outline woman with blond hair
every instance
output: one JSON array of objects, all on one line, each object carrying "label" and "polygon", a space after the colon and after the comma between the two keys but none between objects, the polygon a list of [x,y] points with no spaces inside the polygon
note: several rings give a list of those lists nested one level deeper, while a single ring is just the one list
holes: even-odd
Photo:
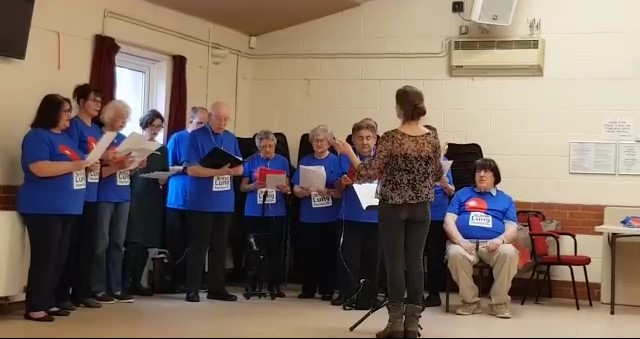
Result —
[{"label": "woman with blond hair", "polygon": [[[95,239],[94,258],[92,274],[92,290],[97,301],[102,303],[127,302],[133,302],[135,299],[123,292],[122,279],[122,264],[124,252],[124,244],[126,233],[131,196],[129,167],[133,164],[133,159],[128,156],[110,161],[103,165],[98,190],[98,225]],[[113,100],[106,105],[100,115],[103,132],[118,132],[108,150],[114,151],[126,138],[121,132],[126,125],[130,115],[130,107],[123,100]],[[143,161],[140,166],[145,166]]]}]

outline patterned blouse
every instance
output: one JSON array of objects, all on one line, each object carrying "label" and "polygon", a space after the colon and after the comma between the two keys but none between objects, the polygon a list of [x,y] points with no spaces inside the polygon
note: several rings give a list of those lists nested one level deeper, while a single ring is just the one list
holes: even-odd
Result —
[{"label": "patterned blouse", "polygon": [[433,185],[443,177],[443,171],[441,161],[441,149],[438,138],[431,133],[415,136],[409,135],[397,129],[383,133],[377,145],[375,156],[363,163],[356,169],[355,182],[368,182],[379,180],[379,188],[377,196],[381,201],[390,204],[400,204],[433,201]]}]

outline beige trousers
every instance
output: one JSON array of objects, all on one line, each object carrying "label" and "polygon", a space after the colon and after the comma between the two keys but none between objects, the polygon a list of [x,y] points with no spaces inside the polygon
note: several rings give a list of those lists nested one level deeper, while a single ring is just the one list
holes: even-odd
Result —
[{"label": "beige trousers", "polygon": [[480,248],[472,255],[467,252],[459,245],[449,243],[446,252],[448,267],[454,280],[459,285],[459,292],[463,302],[467,304],[478,302],[480,299],[478,295],[479,291],[473,280],[473,266],[480,260],[494,268],[493,271],[494,282],[490,291],[491,300],[491,304],[501,304],[508,303],[512,300],[508,294],[511,286],[513,277],[516,276],[519,256],[517,249],[513,246],[509,244],[503,244],[497,250],[490,252],[484,249]]}]

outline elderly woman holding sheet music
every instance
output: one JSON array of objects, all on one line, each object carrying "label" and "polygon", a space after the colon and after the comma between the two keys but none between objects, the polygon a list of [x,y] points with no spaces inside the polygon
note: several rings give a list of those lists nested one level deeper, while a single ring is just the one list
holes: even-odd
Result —
[{"label": "elderly woman holding sheet music", "polygon": [[258,152],[247,159],[244,165],[244,172],[240,190],[247,193],[244,213],[246,221],[247,234],[252,234],[259,244],[266,247],[270,269],[270,274],[268,288],[270,292],[275,293],[276,297],[284,298],[285,294],[280,289],[283,278],[282,265],[284,228],[286,212],[285,205],[285,196],[291,192],[288,182],[290,165],[288,160],[281,155],[275,153],[277,140],[274,134],[268,130],[260,130],[255,137],[255,141]]},{"label": "elderly woman holding sheet music", "polygon": [[[343,201],[338,216],[342,234],[339,252],[342,260],[338,260],[338,276],[339,294],[337,298],[332,301],[332,305],[339,306],[346,302],[351,307],[362,310],[368,309],[377,302],[378,281],[381,250],[378,228],[378,214],[376,210],[364,210],[353,186],[354,170],[348,157],[343,154],[339,156],[337,172],[343,175],[336,183],[336,188],[344,190]],[[364,119],[352,126],[352,139],[357,156],[363,161],[367,160],[373,155],[377,138],[377,124],[372,119]],[[361,292],[359,291],[360,281],[364,279]]]},{"label": "elderly woman holding sheet music", "polygon": [[302,299],[314,298],[318,291],[323,301],[328,301],[332,300],[335,288],[337,243],[337,213],[341,203],[333,200],[341,198],[341,192],[335,189],[335,182],[339,179],[341,174],[336,171],[337,156],[329,152],[330,145],[334,138],[327,126],[321,124],[310,131],[309,137],[314,153],[302,158],[292,180],[295,195],[300,199],[300,222],[302,229],[302,242],[304,256],[301,260],[303,268],[303,281],[302,292],[298,297]]},{"label": "elderly woman holding sheet music", "polygon": [[[126,233],[131,196],[130,187],[130,171],[135,170],[134,165],[135,159],[126,155],[107,162],[102,166],[101,177],[98,187],[98,226],[95,239],[94,260],[92,275],[92,290],[97,301],[102,303],[127,302],[134,302],[133,298],[125,293],[122,284],[122,261],[124,253],[124,244]],[[117,149],[125,140],[125,136],[120,132],[125,127],[130,115],[130,107],[124,102],[117,99],[108,103],[104,108],[100,116],[103,132],[118,132],[109,149],[112,151]],[[147,164],[145,160],[138,165],[142,168]]]},{"label": "elderly woman holding sheet music", "polygon": [[[167,178],[153,179],[141,175],[154,172],[165,172],[169,170],[167,150],[166,146],[160,146],[157,150],[146,158],[147,166],[131,175],[131,201],[127,231],[125,244],[126,248],[123,265],[123,278],[124,290],[131,295],[149,296],[153,294],[151,290],[143,287],[141,283],[141,278],[148,259],[148,248],[162,248],[162,240],[164,221],[164,207],[165,203],[163,187],[166,182]],[[159,134],[164,129],[164,118],[159,111],[152,109],[142,116],[139,124],[145,137],[150,141],[155,141]]]}]

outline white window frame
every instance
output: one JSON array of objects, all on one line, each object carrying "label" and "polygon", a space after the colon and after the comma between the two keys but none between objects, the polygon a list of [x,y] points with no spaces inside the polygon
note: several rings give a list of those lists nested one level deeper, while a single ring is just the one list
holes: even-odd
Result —
[{"label": "white window frame", "polygon": [[[144,73],[145,77],[143,107],[143,113],[152,108],[158,109],[166,119],[168,114],[171,83],[170,74],[171,60],[169,56],[153,52],[145,49],[132,46],[125,43],[119,42],[121,48],[119,52],[116,56],[116,67],[121,67],[137,71]],[[161,134],[163,139],[166,137],[164,130]],[[129,122],[133,124],[138,122]]]}]

